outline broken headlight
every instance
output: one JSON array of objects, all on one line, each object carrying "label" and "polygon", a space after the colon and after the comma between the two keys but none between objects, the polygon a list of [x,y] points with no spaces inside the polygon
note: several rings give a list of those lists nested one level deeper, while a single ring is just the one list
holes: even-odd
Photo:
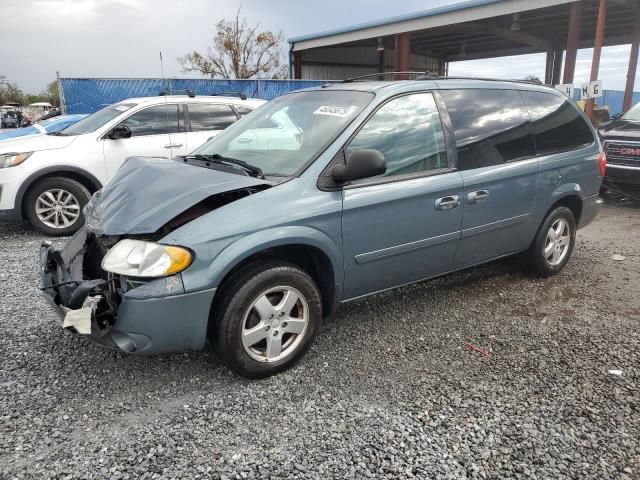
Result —
[{"label": "broken headlight", "polygon": [[183,271],[192,263],[193,255],[190,251],[182,247],[166,245],[131,239],[124,239],[117,243],[105,256],[102,261],[102,268],[106,271],[122,275],[136,277],[162,277],[172,275]]}]

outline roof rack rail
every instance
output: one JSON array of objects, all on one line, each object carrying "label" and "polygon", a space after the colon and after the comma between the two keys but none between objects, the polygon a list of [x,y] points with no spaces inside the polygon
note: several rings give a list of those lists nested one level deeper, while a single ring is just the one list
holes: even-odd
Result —
[{"label": "roof rack rail", "polygon": [[215,92],[210,94],[213,96],[237,96],[242,100],[247,100],[247,95],[243,92],[238,91],[235,91],[231,92]]},{"label": "roof rack rail", "polygon": [[193,91],[193,90],[188,89],[186,90],[177,90],[161,91],[158,96],[166,96],[180,94],[186,94],[189,98],[193,98],[197,95]]},{"label": "roof rack rail", "polygon": [[360,80],[374,77],[378,77],[392,75],[415,75],[419,77],[426,77],[431,75],[435,75],[434,79],[438,77],[431,72],[419,71],[395,71],[393,72],[382,72],[370,74],[363,75],[349,78],[343,80],[339,83],[351,83]]},{"label": "roof rack rail", "polygon": [[441,76],[436,78],[442,80],[469,80],[492,81],[497,81],[517,83],[522,83],[538,85],[544,85],[544,83],[540,81],[536,80],[516,79],[509,79],[493,78],[479,77],[457,76]]}]

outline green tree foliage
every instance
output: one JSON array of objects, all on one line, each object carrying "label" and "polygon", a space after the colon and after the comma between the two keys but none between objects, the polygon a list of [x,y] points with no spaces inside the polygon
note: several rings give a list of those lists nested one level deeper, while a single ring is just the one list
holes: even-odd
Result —
[{"label": "green tree foliage", "polygon": [[56,106],[60,106],[60,101],[58,93],[57,82],[55,80],[49,83],[44,91],[39,93],[24,93],[14,82],[10,82],[4,75],[0,75],[0,106],[12,102],[16,102],[24,106],[38,102],[48,102]]},{"label": "green tree foliage", "polygon": [[259,23],[252,27],[244,17],[240,19],[240,8],[233,20],[223,19],[216,24],[216,31],[213,37],[213,42],[205,54],[195,50],[177,59],[184,72],[196,71],[213,78],[233,79],[264,78],[287,78],[287,66],[281,62],[283,37],[281,32],[259,31]]}]

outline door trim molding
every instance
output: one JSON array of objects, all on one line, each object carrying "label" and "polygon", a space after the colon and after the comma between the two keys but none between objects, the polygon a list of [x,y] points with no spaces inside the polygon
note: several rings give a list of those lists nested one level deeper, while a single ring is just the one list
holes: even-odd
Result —
[{"label": "door trim molding", "polygon": [[463,239],[471,237],[480,234],[496,230],[514,225],[520,223],[524,223],[528,220],[530,213],[524,214],[509,218],[486,224],[462,230],[462,237]]},{"label": "door trim molding", "polygon": [[360,265],[379,260],[393,256],[399,255],[417,250],[427,248],[446,243],[459,240],[461,236],[461,232],[458,231],[403,244],[398,245],[356,255],[355,258],[356,263]]}]

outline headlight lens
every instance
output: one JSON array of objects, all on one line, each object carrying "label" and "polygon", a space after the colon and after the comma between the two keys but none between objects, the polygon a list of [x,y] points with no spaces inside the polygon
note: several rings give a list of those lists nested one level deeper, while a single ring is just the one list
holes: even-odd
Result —
[{"label": "headlight lens", "polygon": [[106,271],[127,276],[142,277],[163,277],[178,273],[186,269],[191,263],[193,259],[193,254],[185,248],[129,239],[125,239],[117,243],[105,256],[102,261],[102,268]]},{"label": "headlight lens", "polygon": [[15,166],[20,164],[32,155],[33,152],[28,152],[26,153],[16,153],[0,154],[0,168],[5,168]]}]

